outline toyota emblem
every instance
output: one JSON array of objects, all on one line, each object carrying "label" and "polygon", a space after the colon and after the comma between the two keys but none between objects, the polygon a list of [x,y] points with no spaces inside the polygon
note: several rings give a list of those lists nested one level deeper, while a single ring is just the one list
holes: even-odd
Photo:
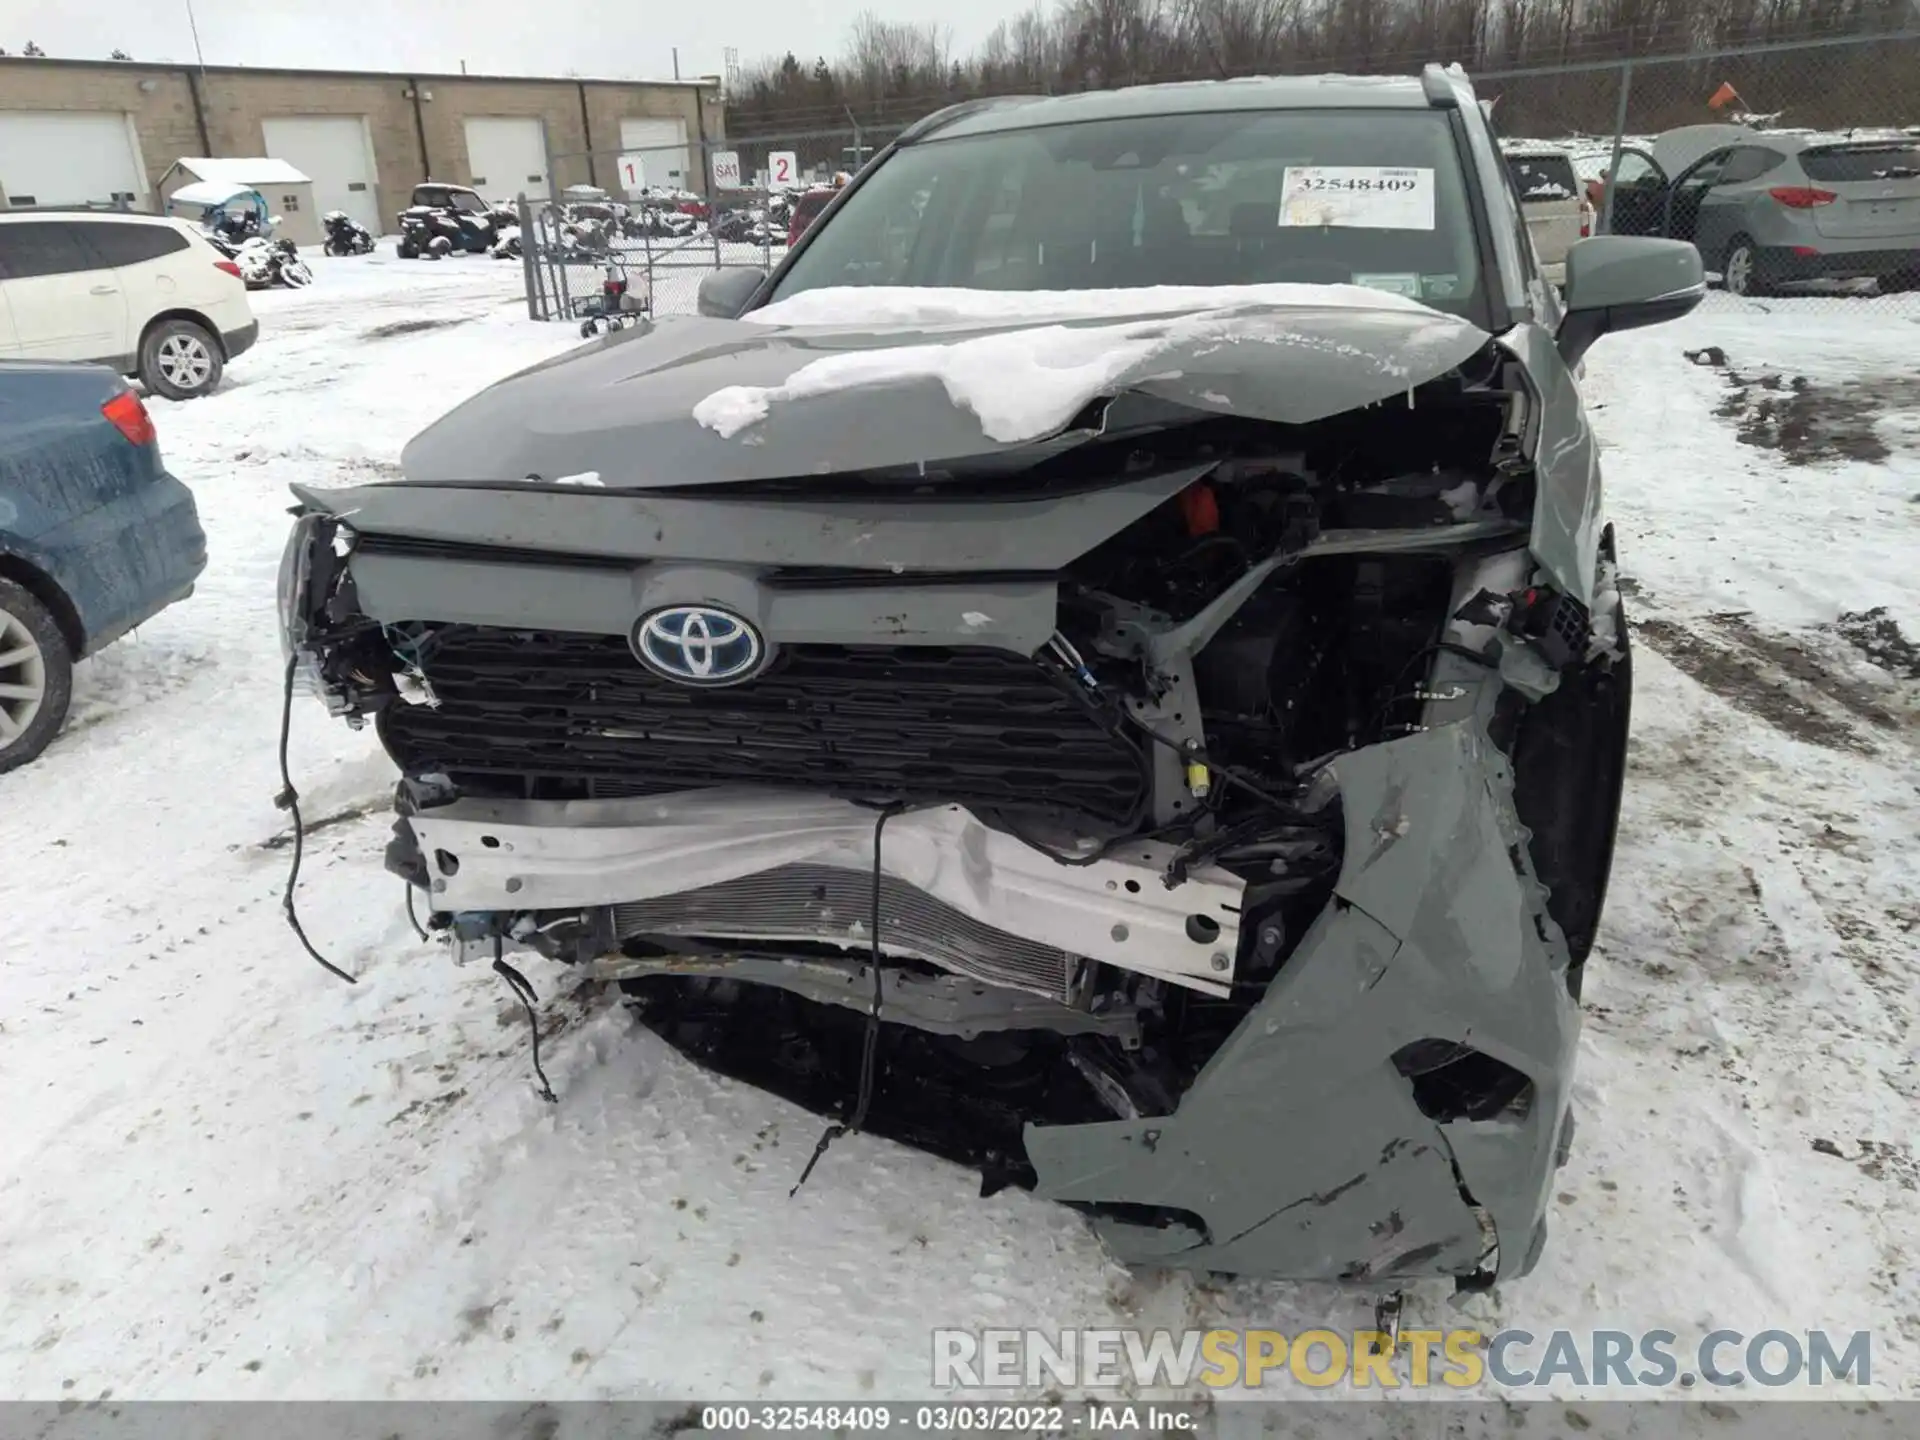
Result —
[{"label": "toyota emblem", "polygon": [[685,605],[657,609],[640,618],[635,627],[631,643],[637,657],[655,673],[679,683],[698,686],[721,686],[749,679],[761,669],[767,652],[759,631],[745,618],[727,610],[709,606]]}]

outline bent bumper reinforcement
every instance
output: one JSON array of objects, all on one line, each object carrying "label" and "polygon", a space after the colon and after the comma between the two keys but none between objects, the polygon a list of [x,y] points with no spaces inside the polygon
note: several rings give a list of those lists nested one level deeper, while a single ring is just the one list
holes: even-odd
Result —
[{"label": "bent bumper reinforcement", "polygon": [[[435,909],[447,911],[542,910],[612,906],[700,889],[785,866],[812,864],[870,874],[876,812],[844,801],[761,790],[723,789],[639,799],[570,802],[463,800],[407,817],[432,876]],[[1174,849],[1157,841],[1132,841],[1087,866],[1065,867],[1024,843],[984,825],[962,807],[949,805],[905,812],[887,821],[882,848],[882,871],[983,924],[1041,944],[1214,995],[1229,994],[1238,950],[1242,881],[1218,867],[1198,868],[1185,884],[1169,890],[1162,880]],[[869,942],[863,916],[849,916],[848,942],[863,948]]]}]

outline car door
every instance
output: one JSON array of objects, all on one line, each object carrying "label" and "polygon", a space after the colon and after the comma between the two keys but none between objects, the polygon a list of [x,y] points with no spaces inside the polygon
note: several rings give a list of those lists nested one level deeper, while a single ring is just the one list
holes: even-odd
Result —
[{"label": "car door", "polygon": [[190,240],[173,225],[158,222],[86,220],[74,222],[84,243],[98,261],[111,266],[124,301],[126,337],[116,354],[131,354],[148,317],[185,303],[199,309],[204,298],[204,276],[185,270],[193,254]]},{"label": "car door", "polygon": [[4,283],[22,358],[66,361],[121,360],[129,354],[126,298],[117,274],[90,250],[73,220],[0,221],[0,283]]},{"label": "car door", "polygon": [[[1667,196],[1667,177],[1649,155],[1639,149],[1624,149],[1621,153],[1613,186],[1610,233],[1636,235],[1659,235]],[[1604,214],[1606,201],[1604,183],[1600,191],[1589,196],[1597,212]]]},{"label": "car door", "polygon": [[1731,146],[1710,153],[1676,177],[1668,192],[1661,233],[1670,238],[1693,241],[1701,209],[1708,193],[1719,180],[1733,151]]},{"label": "car door", "polygon": [[1755,183],[1785,162],[1783,153],[1757,145],[1735,147],[1716,179],[1700,198],[1692,239],[1709,267],[1719,264],[1734,236],[1753,231],[1748,214],[1757,197],[1769,203],[1764,186]]}]

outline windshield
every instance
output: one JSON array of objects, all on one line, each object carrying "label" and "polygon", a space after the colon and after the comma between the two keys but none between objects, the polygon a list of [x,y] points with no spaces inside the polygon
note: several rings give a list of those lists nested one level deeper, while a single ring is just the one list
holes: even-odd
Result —
[{"label": "windshield", "polygon": [[870,285],[1048,291],[1176,285],[1233,286],[1282,282],[1357,284],[1395,291],[1469,318],[1483,307],[1476,237],[1451,126],[1441,111],[1350,109],[1188,114],[1097,121],[916,143],[897,150],[868,177],[795,257],[772,299],[830,286]]},{"label": "windshield", "polygon": [[488,207],[476,194],[470,192],[454,191],[450,193],[451,207],[462,213],[485,213]]}]

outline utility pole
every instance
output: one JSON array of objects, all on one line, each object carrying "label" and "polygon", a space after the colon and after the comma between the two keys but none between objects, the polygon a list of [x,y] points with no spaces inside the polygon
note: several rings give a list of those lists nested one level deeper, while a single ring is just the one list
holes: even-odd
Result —
[{"label": "utility pole", "polygon": [[849,105],[842,105],[853,131],[853,144],[849,147],[843,147],[843,156],[851,156],[851,173],[857,173],[864,163],[867,147],[864,146],[860,123],[853,113]]},{"label": "utility pole", "polygon": [[193,9],[192,0],[185,0],[185,6],[190,28],[198,68],[204,82],[205,76],[205,64]]},{"label": "utility pole", "polygon": [[206,115],[206,69],[191,0],[184,0],[196,57],[197,73],[189,72],[187,76],[197,129],[203,151],[210,158],[214,153]]}]

